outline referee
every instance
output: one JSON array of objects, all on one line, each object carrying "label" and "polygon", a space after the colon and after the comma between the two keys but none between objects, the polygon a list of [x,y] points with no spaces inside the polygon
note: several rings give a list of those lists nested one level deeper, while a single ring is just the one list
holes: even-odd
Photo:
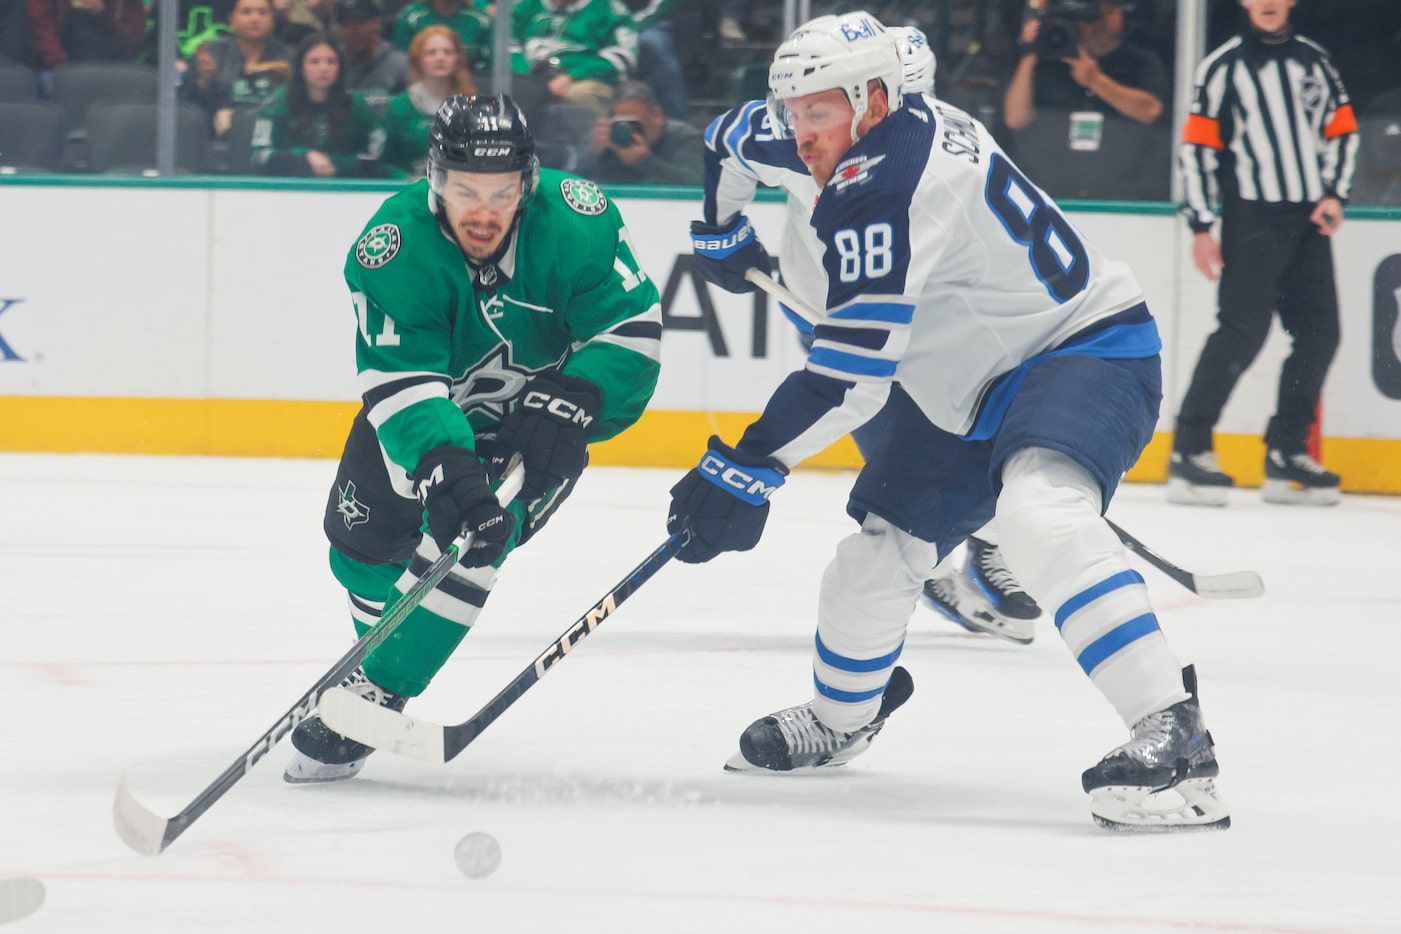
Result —
[{"label": "referee", "polygon": [[[1193,263],[1211,281],[1219,278],[1218,327],[1205,344],[1178,415],[1167,497],[1172,502],[1193,505],[1224,505],[1233,480],[1219,468],[1212,445],[1213,429],[1230,394],[1265,342],[1276,309],[1293,347],[1282,367],[1276,411],[1267,426],[1264,500],[1271,502],[1337,504],[1341,479],[1315,462],[1306,449],[1324,379],[1339,342],[1339,316],[1329,236],[1340,228],[1358,149],[1357,124],[1345,89],[1324,48],[1292,31],[1288,18],[1296,0],[1239,0],[1248,15],[1249,27],[1208,55],[1197,70],[1194,106],[1185,124],[1180,159],[1185,191],[1184,213],[1194,233]],[[1212,235],[1214,198],[1219,198],[1223,222],[1220,243]]]}]

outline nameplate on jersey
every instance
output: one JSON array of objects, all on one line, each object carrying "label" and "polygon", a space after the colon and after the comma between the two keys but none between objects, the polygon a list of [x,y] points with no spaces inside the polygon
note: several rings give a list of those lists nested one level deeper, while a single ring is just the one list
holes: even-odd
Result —
[{"label": "nameplate on jersey", "polygon": [[867,181],[873,168],[885,159],[884,155],[869,157],[863,155],[839,164],[833,173],[834,187],[838,190]]}]

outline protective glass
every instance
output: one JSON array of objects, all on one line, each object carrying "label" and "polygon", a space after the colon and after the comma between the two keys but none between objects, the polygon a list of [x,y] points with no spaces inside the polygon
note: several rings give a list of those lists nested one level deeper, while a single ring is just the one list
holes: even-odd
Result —
[{"label": "protective glass", "polygon": [[523,194],[523,181],[519,173],[499,174],[482,174],[440,170],[430,173],[430,183],[435,193],[446,204],[457,210],[470,212],[484,208],[496,212],[509,212],[515,210]]},{"label": "protective glass", "polygon": [[813,94],[783,99],[777,99],[771,91],[767,98],[767,106],[771,127],[778,138],[791,139],[811,133],[818,133],[837,128],[850,126],[854,115],[854,110],[843,91],[833,89]]}]

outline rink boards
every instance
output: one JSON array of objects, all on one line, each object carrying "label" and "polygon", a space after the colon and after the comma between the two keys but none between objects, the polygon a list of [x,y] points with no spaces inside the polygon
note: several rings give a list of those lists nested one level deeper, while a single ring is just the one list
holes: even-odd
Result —
[{"label": "rink boards", "polygon": [[[347,250],[377,206],[396,187],[380,183],[250,185],[226,180],[50,179],[11,177],[0,185],[0,450],[308,457],[336,457],[358,404],[353,357],[355,317],[341,273]],[[617,439],[594,447],[595,464],[689,467],[712,432],[734,441],[784,375],[801,365],[804,354],[791,328],[764,296],[734,296],[703,283],[691,269],[687,225],[699,212],[699,190],[618,189],[614,192],[644,267],[663,295],[663,370],[658,390],[643,421]],[[1352,209],[1335,241],[1344,338],[1324,392],[1323,457],[1353,491],[1401,492],[1401,210]],[[1153,482],[1165,476],[1171,418],[1203,341],[1214,326],[1215,288],[1191,268],[1189,234],[1168,205],[1071,205],[1072,220],[1103,252],[1129,263],[1138,274],[1165,341],[1165,404],[1158,435],[1129,478]],[[1242,379],[1222,419],[1218,444],[1223,466],[1248,485],[1261,480],[1261,434],[1289,340],[1277,326],[1259,360]],[[749,213],[773,253],[784,221],[780,204],[768,197]],[[844,441],[808,463],[845,468],[859,463],[854,447]]]}]

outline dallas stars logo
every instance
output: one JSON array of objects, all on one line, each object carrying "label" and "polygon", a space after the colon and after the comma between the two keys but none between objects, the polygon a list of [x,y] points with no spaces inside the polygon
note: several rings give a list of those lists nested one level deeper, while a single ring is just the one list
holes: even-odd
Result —
[{"label": "dallas stars logo", "polygon": [[452,400],[467,416],[478,410],[497,422],[508,413],[509,402],[519,396],[526,382],[534,375],[535,370],[511,363],[510,344],[500,344],[473,366],[452,386]]},{"label": "dallas stars logo", "polygon": [[608,203],[607,198],[599,187],[593,182],[577,178],[566,178],[560,182],[561,193],[566,203],[576,212],[587,215],[600,215],[606,210]]},{"label": "dallas stars logo", "polygon": [[356,245],[355,253],[357,261],[366,268],[372,269],[380,267],[392,260],[399,250],[401,242],[400,232],[396,224],[382,224],[373,228],[364,235]]},{"label": "dallas stars logo", "polygon": [[339,501],[337,507],[337,512],[343,517],[347,530],[369,521],[370,509],[356,500],[355,495],[356,488],[354,482],[348,480],[344,488],[338,488]]}]

